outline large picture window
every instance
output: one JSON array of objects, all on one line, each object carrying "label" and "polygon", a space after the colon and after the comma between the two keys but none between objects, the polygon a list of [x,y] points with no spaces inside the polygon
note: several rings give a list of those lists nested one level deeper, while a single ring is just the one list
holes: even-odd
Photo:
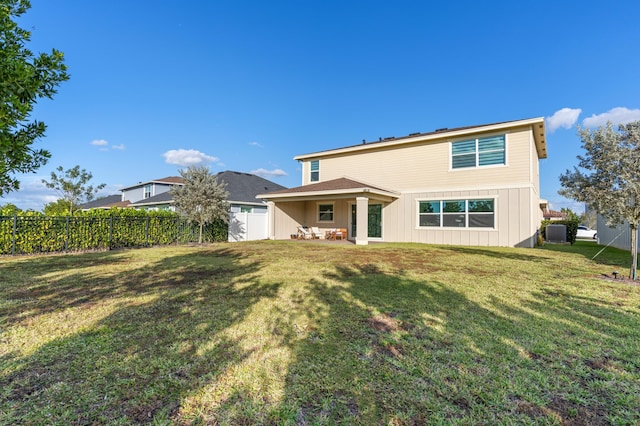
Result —
[{"label": "large picture window", "polygon": [[310,162],[310,182],[315,182],[319,181],[319,160],[315,160]]},{"label": "large picture window", "polygon": [[451,164],[453,169],[499,165],[506,165],[505,142],[505,135],[495,136],[455,142],[451,143]]},{"label": "large picture window", "polygon": [[488,228],[495,227],[495,199],[472,199],[470,200],[437,200],[419,201],[418,206],[418,227],[424,227]]}]

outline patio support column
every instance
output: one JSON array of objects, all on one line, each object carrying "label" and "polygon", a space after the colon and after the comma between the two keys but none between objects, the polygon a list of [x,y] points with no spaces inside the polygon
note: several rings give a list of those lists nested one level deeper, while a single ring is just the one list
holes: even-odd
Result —
[{"label": "patio support column", "polygon": [[356,245],[368,245],[368,205],[369,197],[356,197],[356,208],[357,212],[356,219],[356,226],[357,230],[355,238]]},{"label": "patio support column", "polygon": [[275,203],[271,201],[267,201],[268,229],[268,237],[271,241],[275,239]]}]

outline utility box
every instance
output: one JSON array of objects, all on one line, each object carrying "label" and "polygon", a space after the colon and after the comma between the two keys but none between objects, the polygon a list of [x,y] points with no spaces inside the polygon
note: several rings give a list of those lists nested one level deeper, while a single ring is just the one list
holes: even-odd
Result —
[{"label": "utility box", "polygon": [[546,241],[550,242],[565,243],[567,240],[566,233],[567,235],[566,225],[562,224],[550,224],[546,226],[545,233],[546,237]]}]

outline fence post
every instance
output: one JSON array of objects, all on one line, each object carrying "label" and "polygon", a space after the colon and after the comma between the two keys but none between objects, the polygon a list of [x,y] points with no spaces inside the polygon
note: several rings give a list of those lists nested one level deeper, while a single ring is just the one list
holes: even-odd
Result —
[{"label": "fence post", "polygon": [[70,217],[68,216],[66,216],[66,224],[65,243],[65,251],[68,251],[69,235]]},{"label": "fence post", "polygon": [[17,214],[13,216],[13,221],[12,240],[12,255],[15,255],[16,245],[16,240],[17,220]]},{"label": "fence post", "polygon": [[145,225],[145,245],[148,246],[149,246],[149,228],[150,220],[148,215],[146,216]]},{"label": "fence post", "polygon": [[113,230],[113,214],[111,214],[109,224],[110,224],[109,233],[109,250],[113,249],[112,248]]}]

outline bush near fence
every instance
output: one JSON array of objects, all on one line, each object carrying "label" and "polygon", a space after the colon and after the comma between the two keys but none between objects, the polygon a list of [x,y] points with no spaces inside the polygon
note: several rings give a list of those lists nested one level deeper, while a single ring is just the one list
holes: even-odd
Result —
[{"label": "bush near fence", "polygon": [[[0,216],[0,254],[26,254],[113,249],[118,248],[190,243],[198,241],[199,228],[197,224],[189,222],[174,212],[146,211],[130,209],[111,209],[109,210],[93,210],[86,212],[79,212],[73,216],[46,216],[37,212],[27,212],[19,216]],[[203,234],[203,242],[227,241],[228,225],[222,221],[206,225]]]}]

